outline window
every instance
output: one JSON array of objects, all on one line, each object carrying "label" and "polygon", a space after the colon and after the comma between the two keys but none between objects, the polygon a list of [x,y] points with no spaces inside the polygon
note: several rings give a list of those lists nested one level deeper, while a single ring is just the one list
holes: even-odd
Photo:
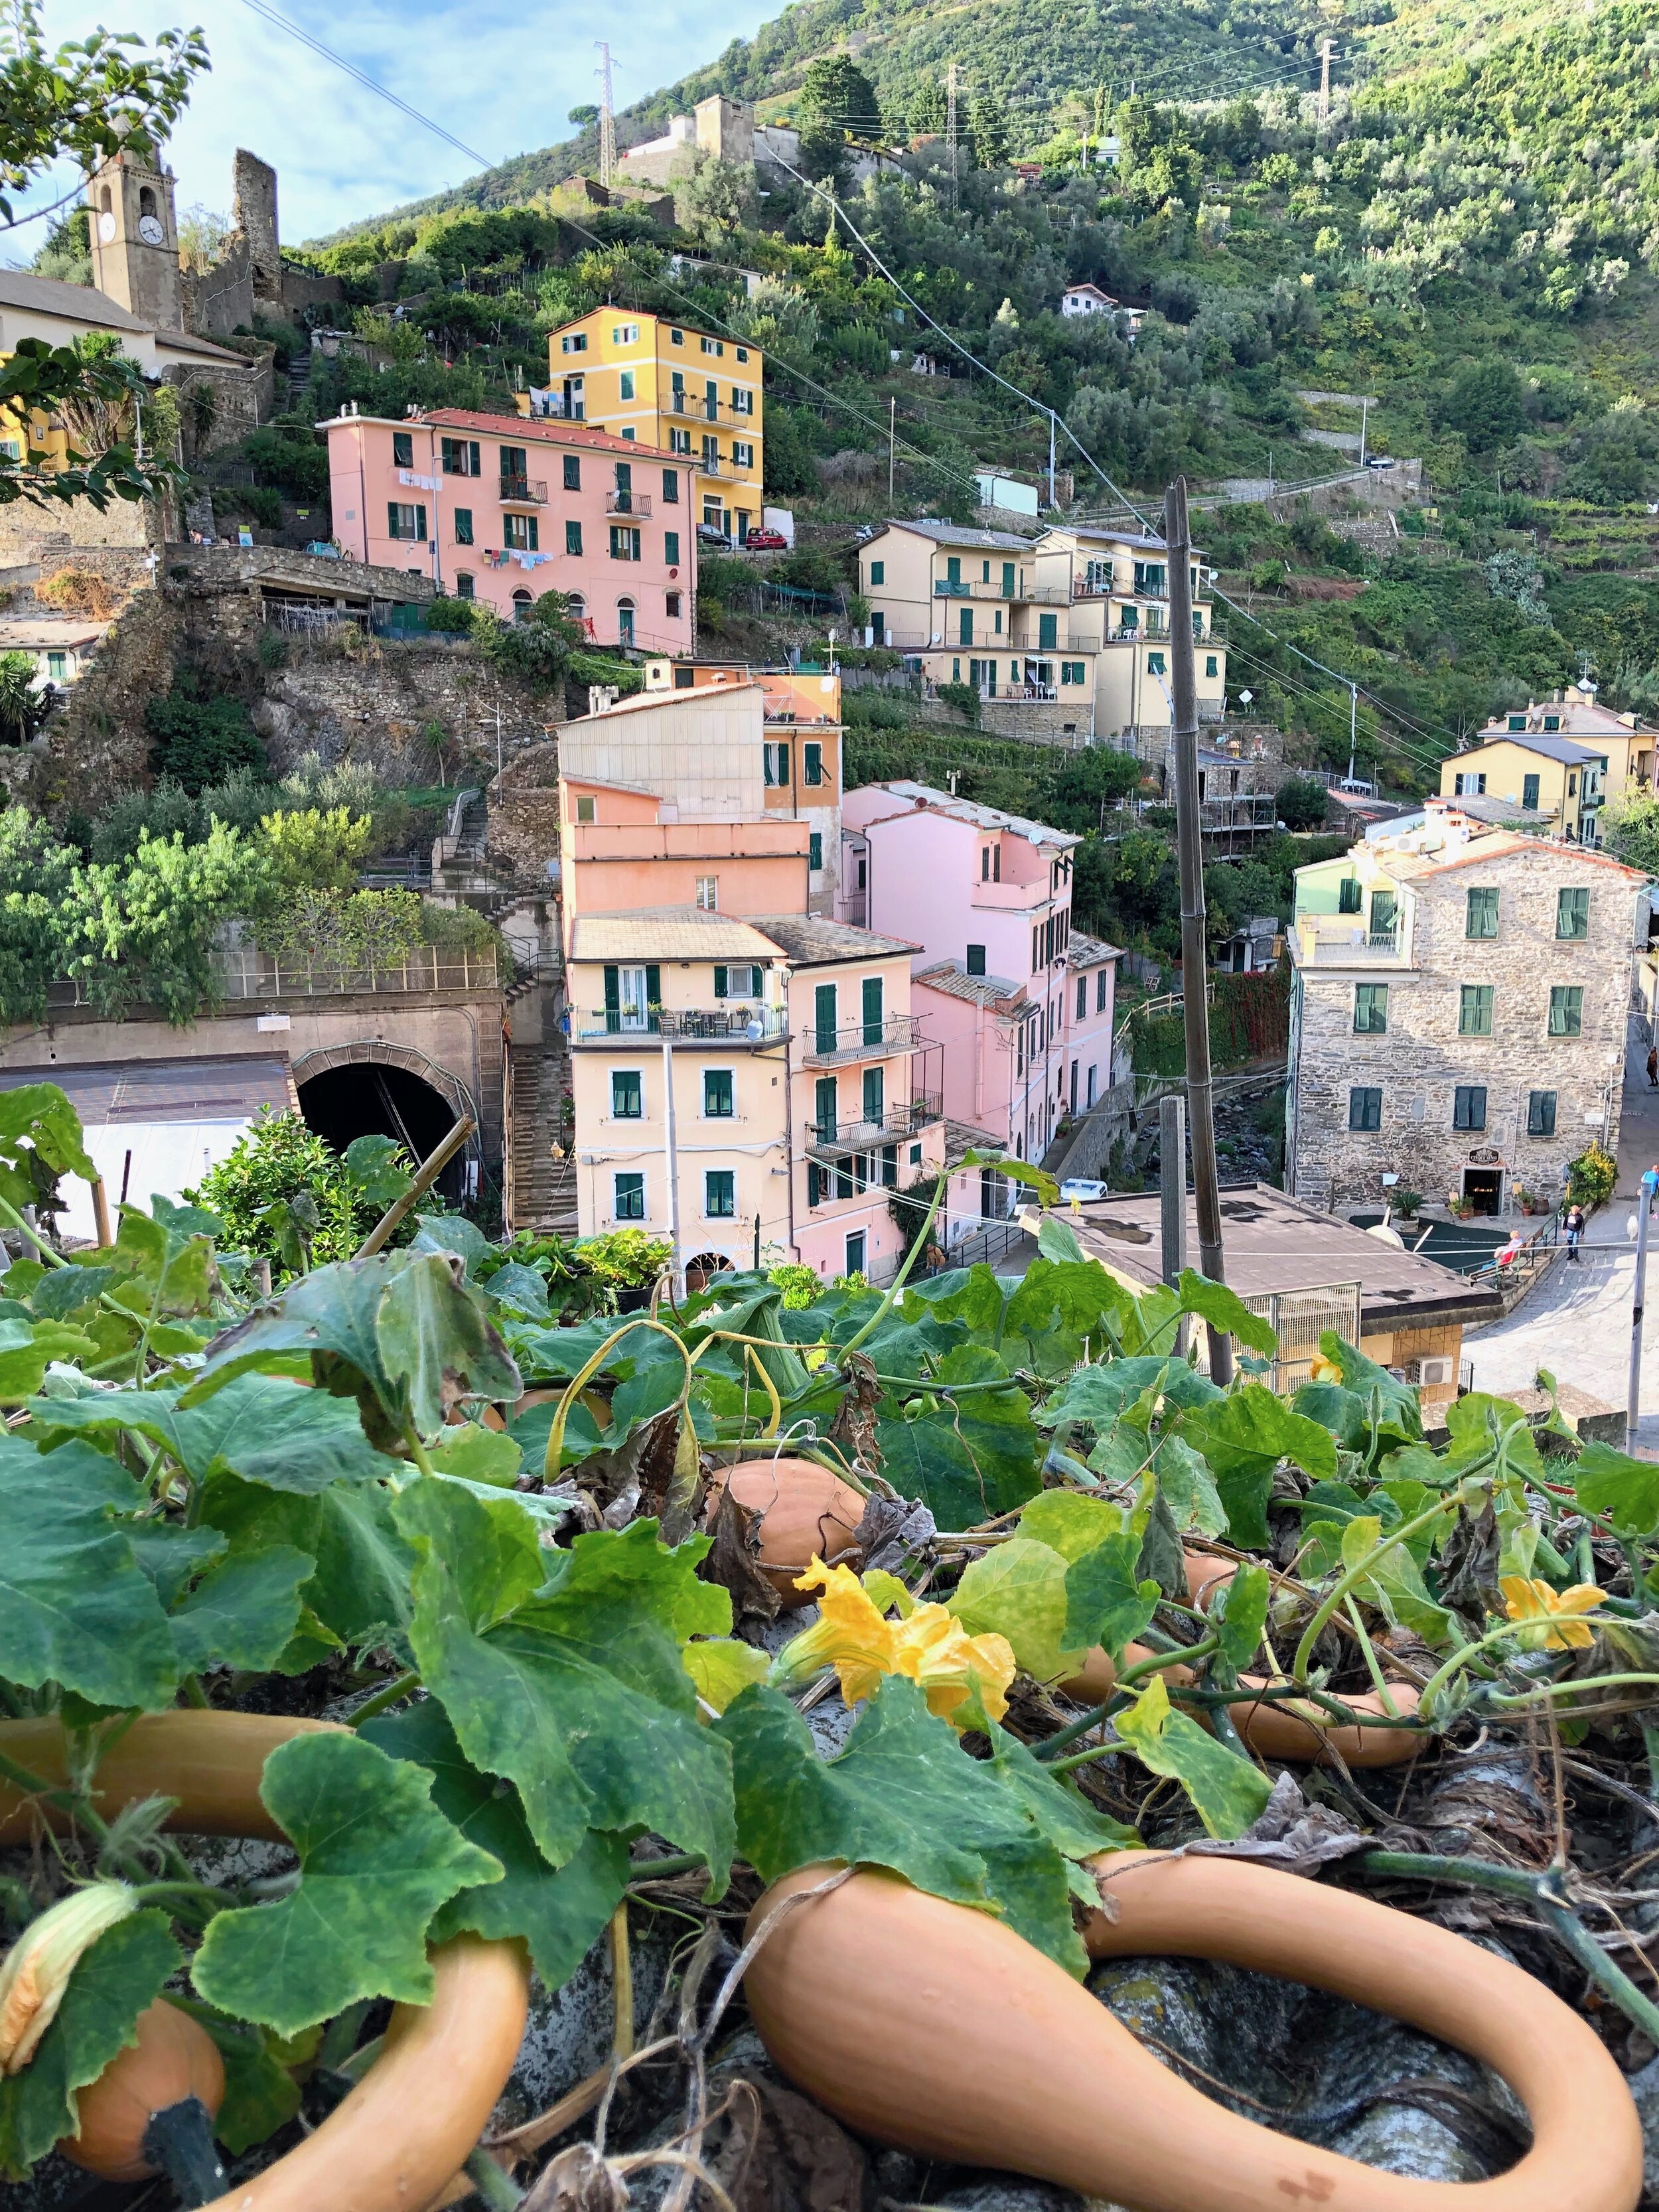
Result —
[{"label": "window", "polygon": [[822,832],[811,831],[809,835],[809,872],[812,873],[821,872],[823,866]]},{"label": "window", "polygon": [[732,466],[737,469],[752,469],[754,459],[754,448],[751,442],[733,440],[732,454]]},{"label": "window", "polygon": [[471,545],[474,542],[472,510],[459,508],[453,510],[454,542],[459,545]]},{"label": "window", "polygon": [[427,535],[425,505],[388,502],[388,534],[392,538],[410,542],[424,541]]},{"label": "window", "polygon": [[394,466],[408,469],[413,466],[413,437],[410,432],[394,432],[392,438]]},{"label": "window", "polygon": [[575,800],[575,821],[580,824],[593,824],[596,819],[596,801],[593,794],[578,794]]},{"label": "window", "polygon": [[441,466],[444,473],[477,477],[480,474],[479,458],[480,448],[477,441],[445,437],[441,440]]},{"label": "window", "polygon": [[665,593],[665,613],[669,619],[679,619],[682,614],[682,594],[676,590]]},{"label": "window", "polygon": [[723,356],[723,343],[702,335],[700,338],[700,349],[704,355]]},{"label": "window", "polygon": [[847,1235],[845,1243],[845,1271],[848,1275],[862,1274],[866,1267],[866,1240],[865,1232],[861,1231]]},{"label": "window", "polygon": [[884,981],[879,975],[863,979],[861,988],[861,1004],[863,1021],[863,1042],[867,1045],[880,1045],[884,1041]]},{"label": "window", "polygon": [[611,1077],[611,1113],[614,1119],[637,1119],[642,1117],[641,1076],[638,1071],[613,1071]]},{"label": "window", "polygon": [[1485,1086],[1457,1086],[1455,1091],[1453,1128],[1456,1132],[1474,1133],[1484,1131],[1486,1126],[1486,1107],[1487,1093]]},{"label": "window", "polygon": [[691,436],[689,431],[679,428],[670,428],[670,451],[688,457],[691,454]]},{"label": "window", "polygon": [[632,647],[635,642],[635,619],[637,610],[632,599],[623,598],[617,601],[618,641],[623,647]]},{"label": "window", "polygon": [[1588,888],[1562,889],[1559,893],[1556,932],[1557,939],[1583,940],[1587,938],[1589,895]]},{"label": "window", "polygon": [[672,344],[684,347],[684,334],[680,329],[671,329],[670,336]]},{"label": "window", "polygon": [[583,332],[564,334],[561,341],[562,351],[566,354],[580,353],[588,349],[587,334]]},{"label": "window", "polygon": [[816,741],[807,741],[803,744],[802,779],[805,785],[811,787],[820,787],[824,781],[822,743]]},{"label": "window", "polygon": [[527,589],[518,589],[512,594],[513,619],[515,624],[521,624],[529,622],[533,597]]},{"label": "window", "polygon": [[727,1069],[707,1069],[703,1073],[703,1114],[706,1118],[733,1118],[734,1113],[732,1071]]},{"label": "window", "polygon": [[699,876],[696,880],[696,904],[699,909],[712,912],[717,910],[717,876]]},{"label": "window", "polygon": [[1076,1018],[1080,1021],[1085,1018],[1088,1011],[1088,978],[1085,975],[1078,978],[1076,990]]},{"label": "window", "polygon": [[643,1174],[639,1172],[618,1172],[614,1176],[614,1217],[618,1222],[642,1220],[645,1213]]},{"label": "window", "polygon": [[1498,935],[1498,892],[1496,888],[1472,888],[1467,892],[1466,934],[1469,939],[1495,939]]},{"label": "window", "polygon": [[1552,1036],[1577,1036],[1582,1034],[1583,987],[1578,986],[1557,986],[1551,988],[1548,1018],[1548,1034]]},{"label": "window", "polygon": [[640,335],[640,325],[636,323],[631,322],[611,327],[611,343],[617,345],[630,345],[637,342]]},{"label": "window", "polygon": [[1522,781],[1522,805],[1530,809],[1538,809],[1540,799],[1540,780],[1539,774],[1525,774]]},{"label": "window", "polygon": [[580,520],[571,519],[565,521],[565,551],[568,556],[581,556],[583,551],[582,526]]},{"label": "window", "polygon": [[1214,654],[1206,655],[1205,674],[1207,680],[1218,678],[1218,657]]},{"label": "window", "polygon": [[1380,1130],[1382,1092],[1379,1087],[1353,1087],[1349,1094],[1348,1127],[1351,1131],[1374,1132]]},{"label": "window", "polygon": [[1040,925],[1033,927],[1031,970],[1036,972],[1041,963],[1042,939],[1042,932]]},{"label": "window", "polygon": [[459,572],[455,579],[457,597],[463,601],[472,601],[475,598],[475,579],[470,572]]},{"label": "window", "polygon": [[704,1214],[707,1218],[732,1218],[735,1215],[735,1175],[732,1170],[709,1170],[705,1171]]},{"label": "window", "polygon": [[966,946],[965,963],[965,972],[969,975],[983,976],[987,972],[987,947],[981,944],[970,944]]},{"label": "window", "polygon": [[831,1052],[836,1049],[837,1026],[837,987],[832,984],[814,987],[814,1048],[820,1052]]},{"label": "window", "polygon": [[1164,656],[1162,652],[1151,652],[1147,657],[1147,672],[1149,676],[1162,677],[1165,672],[1165,664]]},{"label": "window", "polygon": [[1525,714],[1517,714],[1508,716],[1507,727],[1510,732],[1524,732],[1527,726]]},{"label": "window", "polygon": [[1576,775],[1570,775],[1568,778],[1567,790],[1569,797],[1576,795],[1577,791],[1577,778]]},{"label": "window", "polygon": [[1554,1091],[1534,1091],[1528,1093],[1528,1120],[1527,1127],[1528,1135],[1553,1136],[1556,1131],[1557,1094]]},{"label": "window", "polygon": [[1558,714],[1547,714],[1543,719],[1543,726],[1546,732],[1555,732],[1559,731],[1561,725],[1561,717]]},{"label": "window", "polygon": [[787,741],[767,742],[763,746],[763,781],[768,787],[781,787],[787,785],[791,780],[790,762],[790,746]]},{"label": "window", "polygon": [[1087,672],[1086,664],[1083,662],[1063,661],[1060,665],[1061,685],[1081,685],[1086,682]]},{"label": "window", "polygon": [[672,469],[665,469],[662,472],[662,495],[665,505],[679,503],[678,485],[679,482],[678,471]]},{"label": "window", "polygon": [[62,682],[67,678],[68,653],[63,651],[48,651],[46,656],[47,678],[52,682]]},{"label": "window", "polygon": [[757,965],[734,965],[717,964],[714,969],[714,989],[716,999],[749,1000],[761,996],[763,970]]},{"label": "window", "polygon": [[1109,968],[1103,967],[1097,974],[1096,1012],[1103,1012],[1106,1009],[1108,1002]]},{"label": "window", "polygon": [[1345,877],[1339,883],[1339,914],[1358,914],[1362,911],[1363,897],[1362,885],[1357,878]]},{"label": "window", "polygon": [[609,529],[610,555],[613,560],[637,562],[641,559],[641,530],[636,526],[612,524]]},{"label": "window", "polygon": [[532,551],[538,550],[538,518],[533,515],[508,514],[503,517],[504,543],[507,549]]},{"label": "window", "polygon": [[746,347],[738,346],[735,349],[735,357],[739,363],[747,363],[750,357],[749,350]]},{"label": "window", "polygon": [[1370,928],[1373,935],[1387,936],[1394,933],[1397,925],[1397,898],[1393,891],[1379,890],[1373,892],[1371,899]]},{"label": "window", "polygon": [[864,1070],[862,1083],[862,1120],[866,1125],[879,1127],[884,1120],[884,1070],[878,1066]]},{"label": "window", "polygon": [[1459,1035],[1489,1037],[1492,1033],[1493,987],[1487,985],[1463,985],[1460,988]]},{"label": "window", "polygon": [[586,603],[583,595],[579,592],[571,592],[567,599],[567,612],[571,619],[579,623],[586,622]]},{"label": "window", "polygon": [[1358,1034],[1382,1034],[1387,1030],[1388,985],[1362,983],[1355,986],[1354,1032]]},{"label": "window", "polygon": [[499,448],[500,474],[502,496],[526,497],[527,491],[527,455],[526,448],[503,445]]},{"label": "window", "polygon": [[920,1165],[922,1158],[922,1148],[918,1141],[910,1146],[908,1158],[910,1165]]},{"label": "window", "polygon": [[635,396],[635,372],[631,369],[624,369],[620,374],[620,399],[624,402],[632,401]]},{"label": "window", "polygon": [[884,561],[873,561],[870,563],[869,573],[869,581],[872,586],[879,586],[884,583]]},{"label": "window", "polygon": [[1040,613],[1038,619],[1039,637],[1037,648],[1041,652],[1052,652],[1057,648],[1057,616]]},{"label": "window", "polygon": [[1455,774],[1454,795],[1485,795],[1486,779],[1485,773],[1462,772]]}]

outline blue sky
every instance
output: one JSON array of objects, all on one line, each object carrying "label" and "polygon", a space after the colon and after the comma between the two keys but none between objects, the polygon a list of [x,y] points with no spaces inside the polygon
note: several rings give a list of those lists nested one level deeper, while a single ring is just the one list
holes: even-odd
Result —
[{"label": "blue sky", "polygon": [[[276,0],[282,12],[493,161],[568,137],[568,110],[597,97],[595,38],[611,38],[616,100],[620,108],[705,61],[777,11],[777,0],[631,0],[625,25],[602,0],[550,7],[545,0],[360,0],[349,9],[307,0]],[[45,25],[50,40],[80,38],[95,25],[151,36],[164,26],[201,24],[213,61],[169,147],[180,209],[197,204],[228,213],[231,153],[244,145],[278,168],[281,232],[290,244],[454,184],[475,171],[464,156],[235,0],[114,0],[102,7],[47,3]],[[38,222],[16,232],[0,250],[6,258],[27,260],[45,233]],[[73,182],[68,173],[19,204],[19,211],[56,198]]]}]

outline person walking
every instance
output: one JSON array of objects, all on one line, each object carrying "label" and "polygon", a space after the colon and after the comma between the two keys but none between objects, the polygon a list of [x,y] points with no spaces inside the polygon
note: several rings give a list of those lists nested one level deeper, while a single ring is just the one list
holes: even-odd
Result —
[{"label": "person walking", "polygon": [[1570,1263],[1581,1264],[1579,1247],[1585,1226],[1585,1217],[1583,1206],[1575,1202],[1569,1209],[1565,1222],[1565,1232]]},{"label": "person walking", "polygon": [[1659,1042],[1650,1047],[1646,1060],[1646,1069],[1650,1087],[1659,1089]]}]

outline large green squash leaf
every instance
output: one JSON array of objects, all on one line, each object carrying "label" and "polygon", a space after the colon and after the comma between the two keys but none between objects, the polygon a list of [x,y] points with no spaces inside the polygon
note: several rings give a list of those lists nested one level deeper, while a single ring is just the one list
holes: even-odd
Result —
[{"label": "large green squash leaf", "polygon": [[290,2036],[365,1997],[384,1996],[416,2005],[430,2002],[435,1984],[427,1955],[427,1930],[439,1907],[462,1889],[501,1879],[501,1863],[464,1838],[430,1802],[430,1777],[355,1735],[298,1736],[267,1758],[260,1789],[262,1801],[299,1853],[301,1880],[297,1889],[276,1903],[221,1913],[210,1924],[194,1962],[191,1978],[200,1996],[222,2009]]},{"label": "large green squash leaf", "polygon": [[1182,1415],[1181,1435],[1202,1455],[1214,1473],[1233,1540],[1243,1548],[1267,1549],[1269,1540],[1265,1515],[1273,1471],[1281,1459],[1289,1458],[1316,1479],[1335,1476],[1335,1443],[1328,1430],[1293,1411],[1268,1388],[1249,1382],[1213,1403],[1189,1410]]},{"label": "large green squash leaf", "polygon": [[331,1633],[345,1644],[385,1643],[405,1652],[414,1554],[393,1519],[393,1493],[384,1483],[335,1484],[313,1498],[270,1490],[223,1472],[210,1478],[204,1494],[201,1521],[228,1536],[232,1553],[258,1553],[280,1544],[309,1554],[316,1563],[313,1577],[302,1589],[303,1601]]},{"label": "large green squash leaf", "polygon": [[398,1498],[398,1522],[417,1553],[410,1641],[424,1683],[443,1705],[462,1747],[474,1765],[517,1785],[532,1837],[550,1865],[563,1866],[577,1854],[589,1830],[649,1829],[708,1858],[715,1894],[723,1887],[732,1845],[729,1763],[723,1744],[697,1722],[696,1692],[679,1653],[689,1634],[730,1632],[730,1601],[725,1590],[696,1581],[694,1566],[708,1547],[702,1538],[669,1552],[649,1519],[580,1537],[570,1551],[541,1555],[559,1579],[529,1600],[521,1569],[510,1565],[504,1583],[497,1536],[483,1504],[458,1486],[436,1478],[413,1485]]},{"label": "large green squash leaf", "polygon": [[526,1942],[537,1972],[549,1991],[560,1988],[586,1954],[624,1893],[629,1875],[629,1851],[625,1836],[591,1830],[573,1858],[555,1872],[535,1846],[519,1796],[477,1770],[465,1756],[441,1705],[430,1698],[404,1711],[366,1723],[362,1734],[394,1757],[413,1760],[431,1773],[434,1802],[467,1839],[489,1852],[505,1870],[501,1881],[461,1892],[441,1908],[428,1933],[434,1942],[466,1929],[487,1938],[518,1938]]},{"label": "large green squash leaf", "polygon": [[[1040,1443],[1025,1394],[1010,1382],[1006,1389],[980,1388],[910,1421],[884,1418],[877,1423],[877,1447],[886,1478],[906,1497],[921,1498],[943,1529],[961,1529],[1017,1509],[1042,1488],[1037,1462]],[[998,1354],[969,1345],[948,1352],[933,1379],[942,1393],[952,1383],[993,1384],[1005,1380],[1008,1371]]]},{"label": "large green squash leaf", "polygon": [[1078,1560],[1124,1529],[1127,1517],[1119,1505],[1070,1489],[1051,1489],[1042,1492],[1023,1508],[1017,1525],[1020,1534],[1051,1547],[1070,1563]]},{"label": "large green squash leaf", "polygon": [[276,1664],[295,1633],[301,1611],[300,1589],[313,1577],[315,1563],[309,1555],[284,1545],[265,1552],[234,1553],[213,1566],[169,1615],[180,1668],[196,1674],[218,1665],[261,1673]]},{"label": "large green squash leaf", "polygon": [[732,1747],[741,1854],[769,1883],[801,1866],[823,1861],[890,1868],[918,1887],[956,1903],[994,1911],[1043,1952],[1080,1978],[1087,1960],[1072,1926],[1066,1867],[1024,1793],[1010,1790],[988,1768],[969,1759],[949,1724],[928,1713],[920,1686],[902,1677],[890,1677],[860,1715],[843,1752],[833,1760],[820,1759],[803,1718],[782,1693],[763,1686],[745,1690],[713,1727]]},{"label": "large green squash leaf", "polygon": [[1659,1462],[1639,1461],[1601,1441],[1590,1441],[1583,1447],[1572,1474],[1578,1504],[1588,1512],[1607,1515],[1619,1532],[1633,1536],[1648,1536],[1659,1528]]},{"label": "large green squash leaf", "polygon": [[969,1564],[947,1602],[971,1634],[996,1632],[1008,1640],[1020,1669],[1041,1683],[1051,1683],[1067,1672],[1081,1656],[1078,1647],[1063,1645],[1067,1618],[1067,1560],[1047,1545],[1020,1535],[998,1545]]},{"label": "large green squash leaf", "polygon": [[352,1403],[281,1376],[247,1371],[202,1402],[181,1406],[184,1387],[99,1393],[82,1397],[40,1399],[29,1408],[33,1426],[43,1431],[111,1437],[127,1428],[164,1447],[198,1483],[222,1468],[254,1484],[301,1493],[319,1492],[336,1480],[358,1480],[398,1472],[398,1465],[371,1448]]},{"label": "large green squash leaf", "polygon": [[171,1704],[180,1673],[169,1627],[154,1584],[138,1565],[126,1533],[112,1517],[112,1506],[137,1504],[137,1486],[112,1462],[82,1446],[46,1456],[16,1438],[0,1441],[0,1677],[33,1690],[53,1680],[99,1705],[155,1709]]},{"label": "large green squash leaf", "polygon": [[1125,1646],[1140,1635],[1151,1621],[1161,1594],[1158,1581],[1138,1576],[1143,1540],[1129,1529],[1114,1534],[1069,1565],[1066,1577],[1066,1611],[1064,1636],[1068,1649],[1085,1651],[1099,1644],[1116,1660],[1121,1660]]},{"label": "large green squash leaf", "polygon": [[95,2081],[118,2051],[134,2042],[136,2022],[180,1966],[181,1955],[164,1912],[148,1909],[134,1913],[106,1931],[76,1964],[58,2012],[27,2068],[0,2082],[0,2171],[15,2180],[77,2124],[75,2092]]}]

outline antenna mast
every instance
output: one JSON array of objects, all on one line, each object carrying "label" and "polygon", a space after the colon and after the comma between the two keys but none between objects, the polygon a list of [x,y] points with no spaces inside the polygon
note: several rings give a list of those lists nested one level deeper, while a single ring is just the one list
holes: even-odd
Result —
[{"label": "antenna mast", "polygon": [[599,125],[599,167],[601,185],[608,189],[614,182],[617,157],[611,50],[607,41],[595,41],[602,58],[599,72],[602,79]]},{"label": "antenna mast", "polygon": [[1328,35],[1322,41],[1320,50],[1322,64],[1322,73],[1318,106],[1318,119],[1322,127],[1328,122],[1330,95],[1330,73],[1334,40]]},{"label": "antenna mast", "polygon": [[946,97],[947,102],[946,136],[951,186],[951,202],[954,210],[958,202],[958,116],[957,63],[953,58],[948,64]]}]

